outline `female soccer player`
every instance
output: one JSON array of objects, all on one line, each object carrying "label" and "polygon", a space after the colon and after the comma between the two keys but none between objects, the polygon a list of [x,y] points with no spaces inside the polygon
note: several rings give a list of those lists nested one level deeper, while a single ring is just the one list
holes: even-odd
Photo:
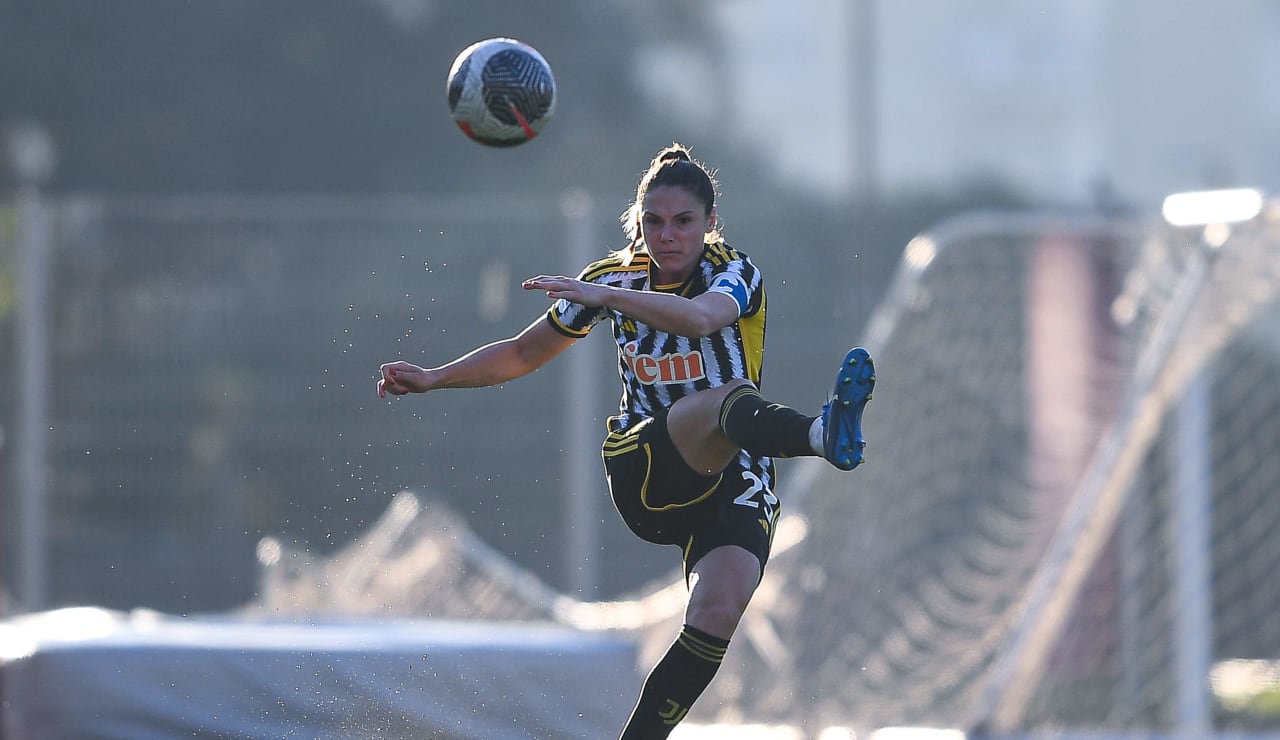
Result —
[{"label": "female soccer player", "polygon": [[840,366],[832,396],[820,415],[810,416],[764,399],[759,392],[764,344],[766,301],[761,275],[748,256],[727,245],[718,233],[714,174],[678,143],[659,151],[640,180],[634,201],[621,217],[629,246],[587,266],[577,278],[543,275],[523,281],[524,289],[544,291],[553,302],[549,310],[515,336],[483,346],[439,367],[425,368],[403,361],[382,364],[377,389],[380,396],[500,384],[537,370],[606,319],[613,325],[623,386],[619,414],[610,418],[602,455],[612,501],[630,530],[647,541],[681,547],[689,594],[683,629],[647,678],[621,739],[665,738],[711,681],[764,571],[779,510],[772,457],[822,456],[839,469],[851,470],[863,461],[862,413],[876,380],[871,359],[863,348],[851,349]]}]

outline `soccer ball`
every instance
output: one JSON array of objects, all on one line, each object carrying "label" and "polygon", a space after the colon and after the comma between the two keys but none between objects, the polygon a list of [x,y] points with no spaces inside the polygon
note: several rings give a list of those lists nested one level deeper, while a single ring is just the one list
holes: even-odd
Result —
[{"label": "soccer ball", "polygon": [[551,119],[555,109],[556,87],[550,66],[538,51],[527,44],[511,38],[491,38],[473,44],[462,51],[455,59],[448,75],[447,96],[450,114],[463,133],[479,143],[494,147],[509,147],[521,144],[537,136]]}]

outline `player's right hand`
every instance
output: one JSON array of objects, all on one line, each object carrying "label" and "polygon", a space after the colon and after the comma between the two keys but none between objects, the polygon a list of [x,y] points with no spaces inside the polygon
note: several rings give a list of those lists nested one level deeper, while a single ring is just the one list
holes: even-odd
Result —
[{"label": "player's right hand", "polygon": [[385,398],[387,392],[397,397],[413,392],[423,390],[421,382],[425,370],[421,367],[404,361],[391,362],[380,366],[380,378],[377,383],[377,391],[380,398]]}]

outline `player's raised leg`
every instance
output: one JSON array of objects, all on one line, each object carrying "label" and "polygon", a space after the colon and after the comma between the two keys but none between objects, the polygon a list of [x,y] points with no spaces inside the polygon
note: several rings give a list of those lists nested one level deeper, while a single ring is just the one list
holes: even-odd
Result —
[{"label": "player's raised leg", "polygon": [[726,395],[720,409],[719,425],[726,436],[741,448],[753,454],[775,457],[822,456],[838,469],[851,470],[864,461],[865,440],[862,430],[863,411],[872,394],[876,378],[873,362],[867,350],[858,346],[847,353],[838,370],[832,395],[819,417],[807,416],[789,407],[766,400],[753,385],[745,384],[735,388]]}]

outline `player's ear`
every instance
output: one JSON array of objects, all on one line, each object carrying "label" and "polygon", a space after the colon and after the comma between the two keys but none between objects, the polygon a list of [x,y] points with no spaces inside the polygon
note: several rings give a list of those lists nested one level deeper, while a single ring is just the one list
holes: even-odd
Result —
[{"label": "player's ear", "polygon": [[715,207],[713,207],[709,216],[706,228],[706,233],[710,233],[716,230],[718,223],[718,215]]}]

